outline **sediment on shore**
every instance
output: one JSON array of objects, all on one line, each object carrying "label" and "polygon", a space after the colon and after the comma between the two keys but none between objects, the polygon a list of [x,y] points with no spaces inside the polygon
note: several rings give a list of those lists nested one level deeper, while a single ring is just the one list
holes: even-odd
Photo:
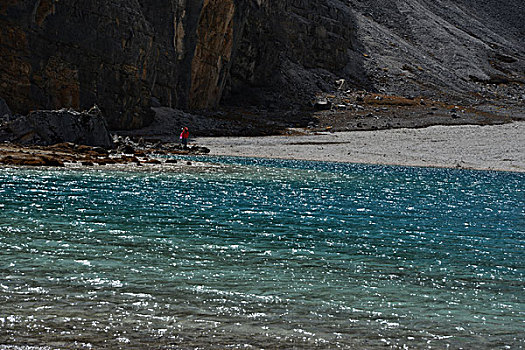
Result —
[{"label": "sediment on shore", "polygon": [[436,126],[425,128],[343,132],[315,132],[302,136],[237,137],[217,138],[204,137],[197,138],[197,142],[208,145],[212,155],[275,158],[354,163],[401,165],[405,166],[436,167],[525,172],[525,122],[516,122],[507,124],[483,126],[475,125],[447,126]]}]

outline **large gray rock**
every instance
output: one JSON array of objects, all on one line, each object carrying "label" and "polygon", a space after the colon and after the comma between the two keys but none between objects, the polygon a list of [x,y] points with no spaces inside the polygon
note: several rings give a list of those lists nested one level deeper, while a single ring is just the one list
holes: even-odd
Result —
[{"label": "large gray rock", "polygon": [[0,127],[0,141],[7,141],[22,144],[45,145],[51,145],[59,143],[68,142],[78,144],[108,148],[112,148],[113,142],[108,132],[106,122],[99,110],[96,107],[86,112],[78,112],[71,110],[45,111],[35,111],[26,116],[21,116],[12,121],[5,124]]}]

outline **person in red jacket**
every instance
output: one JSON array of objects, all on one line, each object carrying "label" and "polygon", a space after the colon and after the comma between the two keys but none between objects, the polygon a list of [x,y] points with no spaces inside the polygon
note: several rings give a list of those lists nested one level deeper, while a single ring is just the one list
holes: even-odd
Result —
[{"label": "person in red jacket", "polygon": [[180,136],[181,143],[185,149],[187,147],[189,135],[189,131],[187,127],[183,127]]}]

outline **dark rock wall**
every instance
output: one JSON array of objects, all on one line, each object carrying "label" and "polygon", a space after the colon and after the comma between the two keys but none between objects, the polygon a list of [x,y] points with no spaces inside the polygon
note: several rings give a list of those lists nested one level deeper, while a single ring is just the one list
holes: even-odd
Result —
[{"label": "dark rock wall", "polygon": [[187,103],[189,85],[193,37],[184,33],[188,22],[198,17],[196,1],[169,1],[121,0],[110,1],[90,0],[75,0],[64,2],[53,0],[14,0],[0,7],[0,96],[4,97],[13,110],[25,114],[32,109],[55,109],[64,107],[85,108],[97,103],[107,117],[111,128],[134,128],[147,124],[150,118],[148,114],[151,95],[158,97],[164,105],[177,106]]},{"label": "dark rock wall", "polygon": [[113,127],[123,125],[131,127],[141,126],[145,121],[144,107],[149,104],[149,93],[152,67],[159,53],[153,45],[154,30],[141,11],[141,5],[137,0],[113,1],[80,0],[64,2],[53,0],[22,0],[13,2],[0,12],[0,51],[0,77],[2,82],[0,93],[15,111],[24,114],[33,109],[55,109],[63,107],[84,108],[99,103]]},{"label": "dark rock wall", "polygon": [[97,103],[112,129],[128,129],[142,127],[151,121],[150,106],[152,102],[173,108],[192,109],[214,108],[221,102],[229,104],[260,104],[280,106],[304,106],[317,91],[334,89],[335,79],[343,78],[352,86],[383,90],[392,93],[421,94],[440,94],[441,90],[468,94],[477,88],[473,83],[505,80],[520,81],[523,77],[523,3],[518,0],[499,1],[449,0],[282,0],[111,0],[0,0],[0,94],[15,113],[27,114],[30,110],[67,108],[86,109]]},{"label": "dark rock wall", "polygon": [[[142,0],[73,0],[65,2],[54,0],[4,0],[0,8],[0,94],[15,112],[25,114],[34,109],[87,108],[97,103],[113,129],[141,127],[150,121],[148,111],[152,97],[169,107],[200,109],[216,107],[223,96],[243,92],[246,87],[256,89],[245,94],[249,96],[260,87],[270,90],[283,83],[298,90],[299,82],[312,89],[330,72],[344,68],[347,63],[347,50],[353,46],[353,25],[349,9],[337,2],[325,0],[294,0],[277,2],[257,0],[179,0],[162,1]],[[326,70],[312,74],[305,71],[316,69]]]},{"label": "dark rock wall", "polygon": [[[362,85],[366,83],[366,76],[363,72],[362,57],[354,54],[359,47],[356,37],[356,23],[350,7],[344,1],[322,0],[291,0],[287,1],[263,1],[253,2],[243,12],[240,40],[236,49],[230,76],[228,96],[231,103],[247,99],[251,103],[306,103],[315,91],[328,89],[335,79],[344,75]],[[346,68],[349,74],[343,74]]]}]

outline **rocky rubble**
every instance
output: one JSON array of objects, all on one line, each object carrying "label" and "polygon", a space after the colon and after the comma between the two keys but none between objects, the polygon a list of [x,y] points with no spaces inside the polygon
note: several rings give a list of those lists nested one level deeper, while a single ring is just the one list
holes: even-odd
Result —
[{"label": "rocky rubble", "polygon": [[120,154],[143,156],[148,154],[165,155],[173,154],[182,155],[198,155],[210,153],[210,150],[203,146],[194,145],[186,147],[182,146],[180,143],[172,142],[163,142],[157,141],[156,143],[145,141],[144,138],[139,138],[136,142],[129,137],[123,137],[119,135],[113,135],[113,141],[116,148],[113,153]]},{"label": "rocky rubble", "polygon": [[525,109],[514,108],[510,110],[487,110],[485,104],[452,104],[448,102],[421,96],[400,96],[368,92],[364,90],[340,90],[329,93],[319,94],[313,105],[319,109],[313,114],[314,120],[308,124],[308,128],[311,132],[332,131],[380,130],[402,128],[419,128],[437,125],[491,125],[507,123],[514,121],[525,120]]},{"label": "rocky rubble", "polygon": [[178,155],[191,155],[206,154],[210,152],[208,148],[194,146],[187,149],[171,144],[155,145],[145,142],[136,143],[130,140],[115,136],[117,149],[109,150],[99,147],[94,147],[66,142],[48,146],[26,146],[11,144],[0,144],[0,165],[15,166],[53,166],[57,167],[72,166],[115,166],[130,165],[134,166],[172,164],[176,164],[177,160],[171,157]]},{"label": "rocky rubble", "polygon": [[206,154],[211,151],[205,147],[195,145],[184,147],[177,143],[148,142],[141,138],[134,139],[116,134],[110,135],[108,131],[106,122],[101,112],[96,106],[87,111],[80,112],[65,109],[54,111],[34,111],[25,116],[12,116],[8,107],[5,103],[0,106],[5,113],[0,119],[0,164],[8,165],[45,166],[63,166],[68,163],[78,163],[86,166],[116,164],[163,164],[159,157],[174,155],[189,155]]}]

